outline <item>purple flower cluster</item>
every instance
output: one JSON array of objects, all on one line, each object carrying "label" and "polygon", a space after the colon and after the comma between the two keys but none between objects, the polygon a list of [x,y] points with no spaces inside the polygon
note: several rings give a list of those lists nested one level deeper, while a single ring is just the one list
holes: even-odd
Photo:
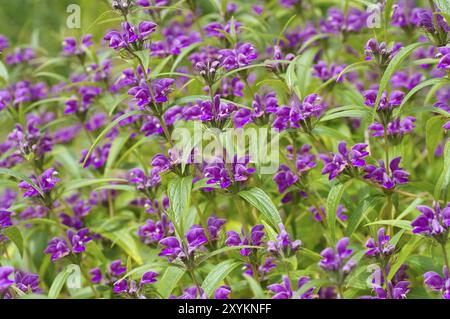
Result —
[{"label": "purple flower cluster", "polygon": [[366,150],[368,144],[355,144],[349,151],[347,147],[346,142],[340,142],[338,146],[338,153],[336,154],[331,153],[331,156],[321,156],[321,158],[324,163],[324,167],[321,174],[329,174],[329,180],[332,180],[338,176],[342,174],[347,174],[353,176],[357,168],[364,167],[366,164],[365,158],[370,154]]},{"label": "purple flower cluster", "polygon": [[75,233],[71,230],[68,230],[66,234],[67,235],[67,239],[60,237],[55,237],[49,242],[47,247],[43,252],[47,254],[51,254],[51,260],[55,261],[69,255],[70,253],[77,254],[84,252],[86,248],[85,246],[87,242],[91,241],[93,239],[89,235],[89,229],[85,228]]}]

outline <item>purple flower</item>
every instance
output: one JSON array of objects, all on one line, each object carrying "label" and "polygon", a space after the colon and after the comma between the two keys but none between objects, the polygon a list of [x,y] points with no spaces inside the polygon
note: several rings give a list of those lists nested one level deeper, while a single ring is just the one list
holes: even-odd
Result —
[{"label": "purple flower", "polygon": [[88,236],[89,230],[86,228],[80,230],[76,233],[70,230],[67,231],[67,237],[70,243],[70,247],[64,238],[58,237],[53,238],[48,244],[47,248],[43,252],[47,254],[51,254],[51,261],[55,261],[68,255],[72,252],[72,253],[77,254],[85,251],[85,244],[91,240],[92,238]]},{"label": "purple flower", "polygon": [[172,298],[181,299],[207,299],[207,297],[203,289],[195,286],[191,287],[190,287],[184,290],[183,294],[179,297],[178,298],[174,297],[170,297]]},{"label": "purple flower", "polygon": [[408,72],[403,71],[399,71],[395,73],[394,74],[390,81],[392,85],[393,88],[403,88],[407,90],[411,90],[415,87],[422,81],[423,77],[423,75],[419,72],[417,72],[409,76]]},{"label": "purple flower", "polygon": [[366,163],[364,159],[370,154],[365,150],[368,145],[360,143],[354,145],[350,151],[347,148],[346,143],[347,142],[343,141],[338,144],[338,153],[336,154],[331,153],[331,157],[325,156],[321,158],[325,165],[322,171],[322,174],[329,174],[329,180],[333,179],[342,173],[347,173],[351,176],[353,175],[352,171],[358,167],[364,167]]},{"label": "purple flower", "polygon": [[255,172],[255,168],[248,167],[250,160],[248,156],[245,156],[239,159],[238,160],[236,154],[233,158],[233,162],[229,164],[228,163],[224,163],[222,158],[215,158],[210,162],[206,164],[203,170],[205,178],[207,178],[207,184],[218,184],[222,188],[227,188],[234,183],[247,181],[248,177]]},{"label": "purple flower", "polygon": [[385,230],[383,227],[378,230],[377,234],[378,236],[377,241],[373,238],[369,238],[366,243],[365,246],[367,248],[366,255],[371,256],[379,256],[377,255],[385,256],[389,255],[393,252],[395,247],[391,244],[389,243],[390,237],[387,235],[385,235]]},{"label": "purple flower", "polygon": [[173,225],[167,220],[167,216],[164,214],[162,214],[161,220],[156,222],[152,220],[147,220],[145,224],[139,228],[137,233],[140,238],[142,242],[148,245],[153,243],[158,242],[167,235],[173,233]]},{"label": "purple flower", "polygon": [[[254,246],[261,246],[263,241],[262,240],[265,235],[264,232],[264,225],[256,225],[251,228],[250,234],[246,234],[243,229],[242,232],[243,238],[235,231],[228,231],[226,234],[227,238],[225,244],[230,247],[233,246],[249,245]],[[248,256],[252,253],[253,249],[251,248],[241,248],[240,252],[242,256]]]},{"label": "purple flower", "polygon": [[367,16],[365,12],[352,8],[349,9],[346,17],[340,9],[334,8],[329,8],[326,15],[327,19],[326,20],[320,19],[320,28],[323,33],[338,33],[342,32],[346,33],[355,32],[359,32],[362,28],[366,26]]},{"label": "purple flower", "polygon": [[63,54],[67,56],[77,55],[81,55],[85,53],[86,52],[88,47],[93,45],[92,39],[92,35],[89,34],[82,37],[80,46],[78,46],[77,41],[76,39],[72,37],[68,37],[63,40]]},{"label": "purple flower", "polygon": [[159,275],[158,273],[151,271],[148,272],[144,273],[141,278],[140,284],[142,285],[151,284],[157,282],[156,276],[157,278]]},{"label": "purple flower", "polygon": [[37,274],[29,273],[18,270],[16,270],[14,280],[16,288],[20,289],[22,292],[27,293],[40,293],[43,291],[42,290],[39,286],[39,275]]},{"label": "purple flower", "polygon": [[109,266],[109,271],[111,275],[115,277],[119,277],[120,276],[126,272],[126,267],[123,265],[121,260],[116,260],[112,262],[111,262]]},{"label": "purple flower", "polygon": [[248,109],[244,108],[239,109],[235,114],[233,120],[235,127],[240,128],[246,124],[253,121],[257,121],[261,119],[267,118],[270,114],[275,114],[277,111],[279,106],[277,97],[275,92],[270,92],[262,96],[255,94],[252,104],[253,110]]},{"label": "purple flower", "polygon": [[[212,22],[207,25],[203,28],[207,36],[212,37],[216,37],[220,39],[224,39],[225,37],[224,32],[230,34],[231,30],[231,23],[229,22],[228,21],[226,25],[223,25],[218,22]],[[234,20],[234,24],[235,32],[238,33],[241,25],[239,22],[235,21]]]},{"label": "purple flower", "polygon": [[[400,106],[403,100],[405,94],[400,91],[393,91],[388,99],[386,91],[384,91],[377,107],[377,111],[384,110],[388,110]],[[365,100],[365,105],[372,107],[374,108],[378,92],[375,90],[368,90],[363,92]]]},{"label": "purple flower", "polygon": [[34,158],[39,159],[52,150],[52,140],[47,132],[43,132],[36,126],[39,124],[36,118],[29,119],[25,130],[20,124],[16,124],[15,128],[8,136],[8,141],[12,142],[16,147],[18,151],[23,158],[28,160]]},{"label": "purple flower", "polygon": [[89,271],[89,275],[91,276],[91,281],[92,283],[96,284],[100,283],[103,277],[100,268],[94,268]]},{"label": "purple flower", "polygon": [[13,212],[5,211],[0,210],[0,229],[10,227],[8,226],[12,226],[11,217]]},{"label": "purple flower", "polygon": [[193,225],[190,229],[186,234],[187,246],[186,248],[181,245],[179,240],[175,236],[167,237],[161,240],[160,244],[166,247],[159,254],[159,256],[167,256],[170,261],[177,258],[187,258],[193,255],[196,250],[201,248],[208,240],[206,236],[203,228],[197,225]]},{"label": "purple flower", "polygon": [[281,165],[278,170],[278,172],[274,175],[273,180],[277,183],[279,192],[282,193],[288,188],[293,185],[298,181],[299,177],[293,173],[291,169],[287,166],[285,165]]},{"label": "purple flower", "polygon": [[[404,135],[412,132],[415,127],[416,118],[410,116],[406,116],[402,121],[399,117],[388,123],[387,128],[387,132],[388,136],[395,138],[400,138]],[[378,137],[384,137],[384,128],[381,123],[375,122],[368,127],[372,132],[371,136]]]},{"label": "purple flower", "polygon": [[223,300],[229,299],[229,296],[231,292],[231,288],[229,286],[223,285],[221,286],[215,290],[214,295],[214,299],[218,299]]},{"label": "purple flower", "polygon": [[152,169],[149,176],[146,176],[144,172],[141,170],[137,168],[130,170],[128,177],[129,182],[136,185],[137,190],[145,192],[154,188],[160,183],[161,179],[158,170]]},{"label": "purple flower", "polygon": [[152,81],[150,90],[149,85],[145,79],[141,79],[137,85],[133,86],[128,90],[128,94],[133,96],[137,102],[137,106],[143,109],[148,106],[153,104],[167,102],[168,100],[167,95],[172,91],[171,86],[174,82],[174,80],[169,78],[164,78],[158,79]]},{"label": "purple flower", "polygon": [[258,57],[258,52],[251,43],[242,43],[237,45],[235,49],[224,49],[219,51],[219,58],[222,64],[227,71],[240,68],[247,66],[254,60]]},{"label": "purple flower", "polygon": [[9,47],[9,43],[7,38],[3,35],[0,34],[0,52],[3,51]]},{"label": "purple flower", "polygon": [[[295,298],[300,299],[312,299],[313,297],[314,287],[309,288],[303,292],[299,295],[292,290],[291,283],[289,277],[284,275],[282,278],[282,284],[272,284],[266,287],[275,295],[271,299],[291,299]],[[307,277],[299,277],[297,285],[297,289],[299,290],[306,284],[311,280]]]},{"label": "purple flower", "polygon": [[333,271],[342,271],[344,275],[348,274],[352,270],[356,263],[349,257],[353,254],[353,250],[347,248],[349,244],[349,240],[346,236],[337,242],[335,249],[330,247],[323,250],[320,255],[324,258],[319,262],[319,266],[326,270]]},{"label": "purple flower", "polygon": [[49,254],[51,254],[51,261],[55,261],[66,256],[70,254],[70,249],[67,243],[64,239],[59,237],[55,237],[49,242],[47,247],[44,251],[44,253]]},{"label": "purple flower", "polygon": [[6,55],[5,61],[7,65],[15,65],[24,63],[32,60],[37,57],[36,56],[34,49],[30,48],[26,47],[28,48],[16,48],[13,53]]},{"label": "purple flower", "polygon": [[450,130],[450,121],[449,121],[443,125],[443,128],[446,130]]},{"label": "purple flower", "polygon": [[83,150],[82,152],[82,156],[80,160],[80,163],[85,163],[82,168],[86,168],[90,166],[91,166],[95,169],[99,169],[105,165],[108,158],[111,145],[110,143],[104,144],[106,145],[96,147],[86,160],[86,156],[88,155],[88,150]]},{"label": "purple flower", "polygon": [[142,50],[143,43],[155,31],[157,26],[154,22],[144,21],[137,26],[133,26],[128,22],[122,22],[122,31],[112,30],[107,33],[104,37],[104,40],[109,42],[109,47],[110,47],[116,50],[123,49],[127,49],[133,51],[137,48]]},{"label": "purple flower", "polygon": [[90,120],[85,123],[85,126],[88,131],[94,131],[100,128],[105,125],[108,119],[106,114],[104,113],[95,113],[90,119]]},{"label": "purple flower", "polygon": [[434,237],[442,237],[445,239],[447,236],[448,229],[450,226],[450,204],[449,202],[445,208],[441,208],[439,203],[435,203],[434,209],[430,207],[421,205],[416,207],[422,214],[414,220],[411,224],[413,228],[413,233],[426,235]]},{"label": "purple flower", "polygon": [[[318,222],[322,222],[323,220],[326,216],[326,211],[324,206],[320,206],[318,211],[317,207],[311,206],[309,209],[310,212],[313,213],[314,219],[318,221]],[[347,211],[343,205],[338,205],[336,212],[336,216],[342,221],[348,220],[348,216],[343,213]]]},{"label": "purple flower", "polygon": [[298,128],[302,127],[305,131],[309,131],[312,129],[311,125],[312,125],[311,121],[320,117],[327,106],[322,100],[322,98],[317,94],[311,94],[306,96],[302,103],[300,102],[297,96],[293,95],[290,101],[290,106],[285,106],[278,109],[273,125],[277,129],[281,131],[290,128]]},{"label": "purple flower", "polygon": [[289,235],[287,232],[283,224],[280,223],[278,226],[280,230],[279,234],[278,234],[275,242],[271,240],[267,242],[268,250],[269,252],[282,255],[281,254],[289,256],[299,249],[302,244],[300,240],[291,241]]},{"label": "purple flower", "polygon": [[445,265],[443,268],[443,277],[441,277],[438,273],[431,271],[428,272],[423,275],[424,279],[424,282],[431,290],[441,292],[443,300],[444,299],[450,299],[450,280],[448,268]]},{"label": "purple flower", "polygon": [[230,114],[236,110],[235,104],[222,102],[219,95],[215,95],[213,101],[200,101],[193,105],[185,108],[183,112],[183,116],[188,120],[198,120],[206,122],[211,122],[212,126],[221,127],[225,124],[225,121],[229,118]]},{"label": "purple flower", "polygon": [[365,49],[366,60],[371,60],[378,64],[379,66],[386,67],[399,51],[402,47],[402,43],[395,43],[392,48],[388,48],[385,42],[378,43],[376,39],[371,38],[366,44]]},{"label": "purple flower", "polygon": [[[58,173],[55,169],[49,168],[41,174],[40,178],[36,178],[33,174],[30,178],[39,188],[44,194],[48,194],[55,186],[60,180],[60,179],[56,177]],[[24,181],[19,182],[19,188],[25,190],[24,197],[35,197],[41,194],[32,186]]]},{"label": "purple flower", "polygon": [[14,268],[9,266],[0,266],[0,293],[2,293],[11,286],[14,282],[13,280],[9,279],[10,275],[14,272]]},{"label": "purple flower", "polygon": [[388,282],[387,285],[387,289],[385,289],[381,286],[376,284],[373,284],[373,289],[376,295],[377,296],[371,297],[366,297],[369,299],[406,299],[407,295],[410,290],[409,288],[410,282],[406,281],[400,281],[400,282],[393,284],[392,282]]},{"label": "purple flower", "polygon": [[76,254],[85,251],[85,244],[93,239],[87,235],[89,234],[89,228],[85,228],[80,230],[76,233],[70,230],[67,231],[67,235],[69,240],[72,247],[72,252]]},{"label": "purple flower", "polygon": [[408,182],[409,173],[399,167],[401,157],[397,157],[392,160],[389,165],[390,171],[390,177],[388,174],[384,162],[380,160],[379,162],[379,166],[371,165],[367,165],[364,170],[365,172],[364,178],[371,180],[386,189],[393,189],[396,185],[400,184],[404,184]]},{"label": "purple flower", "polygon": [[122,279],[120,280],[115,282],[113,286],[113,292],[118,294],[123,293],[127,293],[128,291],[128,283],[127,279]]},{"label": "purple flower", "polygon": [[18,194],[14,191],[8,188],[6,188],[0,197],[0,209],[2,209],[6,210],[10,208],[16,199]]},{"label": "purple flower", "polygon": [[[333,63],[328,66],[327,65],[325,61],[319,61],[318,63],[313,66],[313,75],[318,78],[324,82],[328,81],[329,80],[334,77],[336,77],[343,71],[345,67],[345,65],[338,65],[334,63]],[[339,78],[336,78],[336,82],[342,82],[343,78],[341,77],[337,77]]]},{"label": "purple flower", "polygon": [[219,238],[219,233],[226,221],[225,219],[218,218],[214,216],[212,216],[208,218],[207,223],[207,229],[208,237],[210,241],[218,240]]}]

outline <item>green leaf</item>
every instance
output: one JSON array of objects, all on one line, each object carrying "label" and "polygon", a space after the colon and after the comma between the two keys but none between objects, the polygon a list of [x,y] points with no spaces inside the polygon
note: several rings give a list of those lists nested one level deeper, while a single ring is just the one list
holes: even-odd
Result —
[{"label": "green leaf", "polygon": [[411,222],[406,220],[379,220],[381,221],[377,221],[366,224],[365,226],[378,225],[385,225],[392,226],[407,230],[407,231],[411,231],[412,229]]},{"label": "green leaf", "polygon": [[357,209],[349,216],[347,227],[345,231],[345,236],[350,237],[353,233],[358,227],[363,219],[371,210],[375,208],[379,201],[385,197],[382,196],[372,196],[365,199],[362,204],[358,205]]},{"label": "green leaf", "polygon": [[318,48],[313,48],[306,51],[299,56],[292,60],[287,69],[285,77],[286,77],[286,82],[291,91],[295,92],[299,99],[302,100],[307,94],[307,90],[311,81],[311,71],[313,60],[317,52]]},{"label": "green leaf", "polygon": [[287,21],[280,32],[277,38],[277,45],[280,45],[280,41],[283,39],[285,31],[286,31],[288,27],[294,20],[297,16],[298,15],[294,15],[289,19]]},{"label": "green leaf", "polygon": [[245,279],[248,283],[250,288],[253,293],[255,299],[265,299],[266,297],[266,296],[261,286],[253,277],[249,276],[244,276]]},{"label": "green leaf", "polygon": [[197,264],[198,265],[199,265],[210,258],[216,255],[230,251],[243,249],[247,248],[256,249],[263,249],[263,247],[258,246],[242,245],[240,246],[236,246],[224,247],[211,252],[204,255],[199,260]]},{"label": "green leaf", "polygon": [[67,266],[66,265],[65,269],[58,274],[52,284],[49,291],[48,296],[51,299],[56,299],[60,295],[61,291],[69,276],[75,272],[75,271],[80,268],[75,264],[71,264]]},{"label": "green leaf", "polygon": [[438,181],[435,186],[434,195],[435,199],[440,199],[442,193],[444,195],[445,203],[446,201],[449,190],[450,178],[450,142],[448,141],[447,140],[444,150],[444,168]]},{"label": "green leaf", "polygon": [[135,51],[134,53],[138,58],[140,61],[140,62],[144,68],[145,72],[148,70],[150,62],[150,54],[148,50],[144,50],[140,51]]},{"label": "green leaf", "polygon": [[277,228],[282,222],[281,218],[277,209],[268,195],[261,189],[256,187],[253,187],[242,191],[237,194],[244,199],[262,213],[268,220],[271,223],[272,227]]},{"label": "green leaf", "polygon": [[231,260],[225,260],[214,267],[209,273],[202,283],[202,287],[205,293],[209,297],[211,297],[217,287],[228,275],[230,273],[237,267],[242,263]]},{"label": "green leaf", "polygon": [[340,111],[339,111],[335,109],[334,108],[332,112],[327,112],[320,120],[320,122],[323,122],[333,120],[339,118],[365,118],[370,115],[370,111],[367,109],[362,108],[357,106],[348,106],[346,107],[339,107]]},{"label": "green leaf", "polygon": [[110,240],[115,244],[122,248],[131,258],[133,258],[138,265],[142,265],[143,263],[142,257],[140,256],[138,248],[136,241],[127,229],[123,229],[112,232],[106,232],[101,229],[93,229],[94,232],[98,232],[104,237]]},{"label": "green leaf", "polygon": [[391,61],[382,76],[380,83],[377,97],[373,111],[373,118],[374,118],[383,93],[387,87],[392,76],[399,68],[404,60],[415,50],[420,47],[430,45],[430,43],[424,42],[420,43],[415,43],[402,48],[395,56]]},{"label": "green leaf", "polygon": [[406,94],[401,104],[398,109],[398,113],[401,114],[401,112],[404,106],[417,92],[426,87],[438,84],[439,84],[446,81],[445,80],[441,78],[433,78],[424,81],[417,85],[411,90]]},{"label": "green leaf", "polygon": [[387,277],[389,282],[395,275],[402,264],[404,264],[407,259],[411,254],[413,252],[417,245],[422,239],[420,236],[415,236],[405,244],[398,255],[396,261],[392,266]]},{"label": "green leaf", "polygon": [[330,237],[333,243],[337,242],[336,241],[336,213],[338,206],[340,202],[346,186],[346,184],[340,184],[333,186],[328,195],[327,200],[326,210],[326,214],[328,229],[330,233]]},{"label": "green leaf", "polygon": [[17,227],[13,226],[9,227],[8,227],[3,230],[3,234],[7,237],[14,243],[18,250],[21,256],[23,257],[24,242],[20,231]]},{"label": "green leaf", "polygon": [[3,62],[0,61],[0,77],[3,81],[3,82],[7,83],[9,80],[9,76],[8,71],[5,66]]},{"label": "green leaf", "polygon": [[151,74],[152,78],[155,78],[159,76],[159,75],[167,64],[168,63],[172,60],[173,56],[171,55],[169,55],[163,60],[158,63],[156,67],[152,70]]},{"label": "green leaf", "polygon": [[315,261],[320,261],[322,258],[322,256],[318,253],[309,249],[302,247],[301,246],[300,251],[301,253],[306,256],[310,258]]},{"label": "green leaf", "polygon": [[194,43],[183,49],[182,50],[180,54],[178,55],[176,59],[172,65],[170,72],[174,72],[175,70],[183,59],[194,50],[199,47],[203,43]]},{"label": "green leaf", "polygon": [[109,175],[111,169],[114,165],[114,163],[123,147],[129,139],[129,135],[127,134],[123,134],[125,135],[120,135],[113,140],[115,141],[112,142],[105,167],[104,177],[105,175],[105,177]]},{"label": "green leaf", "polygon": [[12,170],[4,168],[0,168],[0,175],[8,175],[14,177],[20,181],[22,181],[22,180],[26,182],[32,187],[43,197],[45,196],[44,194],[36,184],[27,176],[21,173],[16,172]]},{"label": "green leaf", "polygon": [[84,179],[74,180],[69,182],[64,185],[64,189],[66,193],[67,192],[75,190],[89,186],[100,184],[117,183],[125,183],[129,182],[125,179],[115,178],[100,178],[96,179]]},{"label": "green leaf", "polygon": [[87,161],[95,148],[98,144],[108,132],[112,129],[120,122],[129,117],[136,115],[143,114],[143,112],[138,110],[135,110],[122,115],[109,124],[99,135],[95,140],[91,146],[87,154],[86,155],[84,160],[82,164],[83,168],[85,166]]},{"label": "green leaf", "polygon": [[169,266],[164,273],[160,280],[156,283],[156,287],[158,292],[163,298],[167,299],[175,288],[180,280],[183,276],[185,272],[185,270],[177,267],[171,266]]},{"label": "green leaf", "polygon": [[[170,205],[170,209],[173,214],[173,220],[179,230],[183,230],[184,217],[187,211],[190,206],[190,201],[192,185],[192,179],[191,175],[186,177],[179,177],[175,179],[169,181],[167,194],[169,199]],[[183,236],[183,233],[178,235]]]},{"label": "green leaf", "polygon": [[427,154],[429,162],[432,162],[434,158],[434,154],[437,147],[442,140],[444,135],[444,129],[441,127],[446,123],[447,119],[437,116],[436,116],[429,119],[426,124],[426,140]]}]

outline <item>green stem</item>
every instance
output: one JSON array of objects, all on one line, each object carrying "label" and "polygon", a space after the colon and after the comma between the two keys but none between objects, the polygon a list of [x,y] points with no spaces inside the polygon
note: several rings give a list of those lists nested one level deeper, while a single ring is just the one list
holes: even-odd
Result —
[{"label": "green stem", "polygon": [[444,258],[445,266],[446,264],[447,269],[450,269],[450,266],[448,256],[446,249],[446,243],[442,243],[441,246]]}]

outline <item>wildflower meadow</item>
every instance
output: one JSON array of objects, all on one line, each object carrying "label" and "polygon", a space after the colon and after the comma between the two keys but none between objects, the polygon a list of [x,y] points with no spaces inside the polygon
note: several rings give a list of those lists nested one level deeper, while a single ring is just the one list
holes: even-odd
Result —
[{"label": "wildflower meadow", "polygon": [[450,299],[449,255],[450,203],[450,4],[449,0],[180,0],[40,0],[0,1],[0,299]]}]

